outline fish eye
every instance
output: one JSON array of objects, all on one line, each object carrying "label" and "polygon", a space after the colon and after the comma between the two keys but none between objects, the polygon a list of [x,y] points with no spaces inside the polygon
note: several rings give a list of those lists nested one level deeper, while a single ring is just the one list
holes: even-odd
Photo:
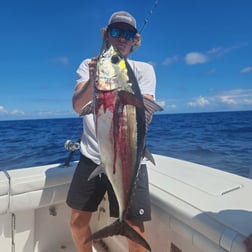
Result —
[{"label": "fish eye", "polygon": [[120,59],[117,55],[113,55],[111,58],[111,60],[112,64],[116,64],[119,63]]}]

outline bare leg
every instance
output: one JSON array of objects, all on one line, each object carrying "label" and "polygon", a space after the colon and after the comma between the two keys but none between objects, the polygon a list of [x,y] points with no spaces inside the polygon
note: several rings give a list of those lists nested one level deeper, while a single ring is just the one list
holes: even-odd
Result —
[{"label": "bare leg", "polygon": [[[147,251],[144,247],[139,244],[132,241],[133,240],[128,239],[129,252],[147,252]],[[144,226],[142,222],[137,223],[129,221],[128,220],[128,224],[137,232],[143,237],[144,237]]]},{"label": "bare leg", "polygon": [[89,225],[89,224],[92,214],[91,212],[81,211],[73,209],[72,208],[72,213],[70,222],[70,226],[73,239],[76,246],[79,252],[92,252],[92,242],[90,242],[84,245],[84,241],[90,236],[91,232]]}]

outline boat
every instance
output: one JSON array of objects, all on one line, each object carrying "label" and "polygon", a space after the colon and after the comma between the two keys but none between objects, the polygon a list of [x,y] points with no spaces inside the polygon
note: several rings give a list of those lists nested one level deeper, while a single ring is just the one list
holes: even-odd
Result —
[{"label": "boat", "polygon": [[[154,252],[245,252],[244,239],[252,233],[252,202],[251,198],[252,186],[252,180],[247,178],[198,164],[165,156],[154,154],[156,166],[148,162],[149,181],[152,209],[152,220],[146,223],[146,239]],[[54,164],[10,170],[6,167],[1,167],[0,176],[0,223],[1,227],[0,240],[0,247],[3,252],[71,252],[77,251],[74,246],[69,229],[70,210],[65,203],[67,193],[77,162],[72,160],[68,165],[58,163]],[[128,251],[126,237],[114,236],[93,243],[94,251],[101,252],[121,252]],[[93,232],[110,223],[114,220],[108,216],[108,201],[106,195],[99,207],[98,211],[92,216],[91,227]]]}]

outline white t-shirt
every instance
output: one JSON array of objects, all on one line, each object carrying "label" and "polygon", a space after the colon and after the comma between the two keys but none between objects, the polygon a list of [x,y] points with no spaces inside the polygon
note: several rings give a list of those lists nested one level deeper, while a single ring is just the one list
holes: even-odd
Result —
[{"label": "white t-shirt", "polygon": [[[94,119],[93,114],[90,114],[83,116],[83,132],[81,142],[81,148],[80,150],[83,155],[91,159],[94,163],[100,164],[100,157],[96,137]],[[129,63],[133,71],[138,82],[138,84],[142,94],[147,94],[152,95],[155,99],[156,79],[155,73],[153,67],[153,66],[147,63],[133,60],[128,60],[128,64]],[[82,62],[77,70],[78,79],[77,80],[77,85],[82,82],[86,82],[89,78],[89,69],[88,64],[90,61],[90,59],[87,59]]]}]

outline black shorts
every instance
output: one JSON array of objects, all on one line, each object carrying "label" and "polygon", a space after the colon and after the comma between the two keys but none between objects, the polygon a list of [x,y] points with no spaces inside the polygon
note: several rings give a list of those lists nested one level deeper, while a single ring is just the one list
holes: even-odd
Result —
[{"label": "black shorts", "polygon": [[[69,207],[79,210],[93,212],[97,210],[99,204],[107,191],[109,200],[110,216],[115,217],[119,217],[119,209],[117,200],[111,185],[105,174],[102,174],[88,181],[88,178],[91,173],[98,165],[94,163],[89,159],[82,155],[81,155],[72,180],[66,201]],[[147,169],[146,165],[142,165],[139,172],[137,179],[136,187],[133,194],[131,199],[130,204],[127,215],[127,220],[138,221],[147,221],[151,219],[151,211],[149,191],[148,176]]]}]

